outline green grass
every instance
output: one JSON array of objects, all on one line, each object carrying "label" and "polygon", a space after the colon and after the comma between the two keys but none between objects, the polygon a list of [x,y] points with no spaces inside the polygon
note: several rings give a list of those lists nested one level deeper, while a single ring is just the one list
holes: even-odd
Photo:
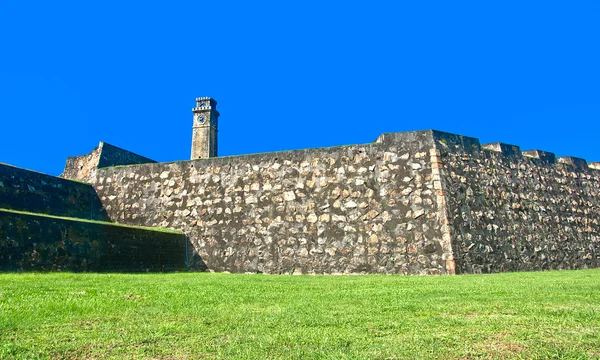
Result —
[{"label": "green grass", "polygon": [[566,358],[575,359],[600,358],[600,270],[587,270],[443,277],[359,276],[293,276],[190,273],[125,275],[121,274],[0,274],[0,359],[56,358],[173,359],[390,359],[419,358],[442,359]]},{"label": "green grass", "polygon": [[68,221],[90,223],[94,224],[98,224],[108,226],[114,226],[128,228],[162,232],[180,234],[184,233],[180,230],[175,229],[160,227],[149,227],[141,226],[129,225],[118,223],[109,222],[94,220],[68,217],[60,216],[38,213],[2,208],[0,208],[0,212],[5,212],[23,215],[42,217],[49,218],[64,220]]}]

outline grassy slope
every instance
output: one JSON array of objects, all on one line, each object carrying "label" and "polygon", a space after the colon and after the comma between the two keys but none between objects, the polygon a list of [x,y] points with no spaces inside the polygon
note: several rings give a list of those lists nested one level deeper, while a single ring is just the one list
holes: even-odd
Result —
[{"label": "grassy slope", "polygon": [[428,358],[600,358],[600,270],[440,277],[361,276],[280,276],[195,273],[126,275],[118,274],[0,274],[0,358],[142,358],[175,359],[199,358],[207,354],[209,359],[322,358],[341,359]]}]

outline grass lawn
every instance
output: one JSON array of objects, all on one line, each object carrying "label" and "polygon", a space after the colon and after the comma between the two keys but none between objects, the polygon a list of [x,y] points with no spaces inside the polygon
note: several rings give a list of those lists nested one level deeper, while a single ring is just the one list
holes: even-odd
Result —
[{"label": "grass lawn", "polygon": [[600,270],[587,270],[485,275],[422,277],[382,276],[293,276],[198,273],[151,274],[0,274],[0,359],[26,358],[206,359],[402,359],[406,358],[457,359],[491,358],[545,358],[600,359]]}]

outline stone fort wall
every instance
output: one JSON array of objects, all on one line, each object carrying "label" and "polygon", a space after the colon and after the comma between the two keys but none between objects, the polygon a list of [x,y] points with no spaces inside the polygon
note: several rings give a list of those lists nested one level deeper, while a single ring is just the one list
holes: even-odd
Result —
[{"label": "stone fort wall", "polygon": [[187,238],[183,233],[161,229],[136,228],[104,222],[108,217],[92,185],[18,168],[0,163],[0,271],[165,271],[186,269]]},{"label": "stone fort wall", "polygon": [[86,271],[103,272],[116,271],[120,272],[181,271],[186,269],[186,236],[182,233],[171,231],[160,231],[71,218],[65,218],[0,209],[0,271]]},{"label": "stone fort wall", "polygon": [[107,220],[108,218],[92,185],[23,169],[0,163],[0,209],[6,209],[53,215],[96,220]]},{"label": "stone fort wall", "polygon": [[432,168],[431,151],[434,145],[431,131],[381,136],[378,142],[370,144],[166,163],[99,169],[96,174],[95,187],[110,218],[114,221],[137,225],[169,227],[185,231],[195,250],[195,262],[216,271],[282,273],[367,273],[442,274],[455,273],[443,203],[439,195],[440,182],[432,179],[437,170]]},{"label": "stone fort wall", "polygon": [[521,152],[518,147],[502,144],[481,145],[477,139],[434,131],[383,134],[375,143],[369,144],[177,162],[148,164],[115,168],[98,169],[93,180],[106,212],[113,221],[137,225],[170,227],[184,231],[193,245],[196,263],[216,271],[281,273],[369,273],[444,274],[597,267],[600,235],[599,189],[600,173],[597,166],[575,158],[556,158],[552,154],[539,151]]},{"label": "stone fort wall", "polygon": [[448,213],[452,234],[453,250],[458,273],[485,273],[511,271],[590,268],[600,266],[600,163],[587,164],[585,160],[571,157],[557,157],[551,153],[540,151],[521,151],[518,146],[496,143],[481,146],[476,138],[456,137],[453,141],[438,140],[436,144],[442,161]]}]

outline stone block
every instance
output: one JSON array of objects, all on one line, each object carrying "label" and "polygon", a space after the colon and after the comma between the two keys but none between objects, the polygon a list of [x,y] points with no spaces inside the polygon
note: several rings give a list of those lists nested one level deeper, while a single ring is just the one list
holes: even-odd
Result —
[{"label": "stone block", "polygon": [[588,163],[588,168],[598,170],[600,170],[600,162],[592,162]]},{"label": "stone block", "polygon": [[496,143],[483,144],[481,147],[484,149],[496,152],[499,152],[508,157],[521,157],[522,153],[519,146],[507,144],[499,142],[494,142]]},{"label": "stone block", "polygon": [[436,143],[436,146],[444,148],[445,150],[449,150],[475,154],[481,151],[481,147],[480,140],[476,138],[455,134],[440,131],[436,130],[431,130],[434,139]]},{"label": "stone block", "polygon": [[578,170],[584,170],[584,171],[588,169],[587,161],[585,159],[569,156],[566,156],[562,157],[558,157],[557,161],[560,163],[566,164]]},{"label": "stone block", "polygon": [[527,150],[522,152],[523,156],[538,159],[547,164],[552,164],[556,162],[556,157],[554,153],[538,150]]}]

